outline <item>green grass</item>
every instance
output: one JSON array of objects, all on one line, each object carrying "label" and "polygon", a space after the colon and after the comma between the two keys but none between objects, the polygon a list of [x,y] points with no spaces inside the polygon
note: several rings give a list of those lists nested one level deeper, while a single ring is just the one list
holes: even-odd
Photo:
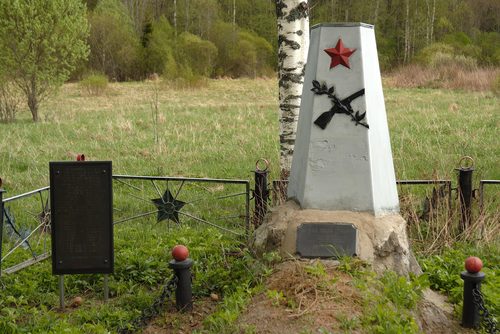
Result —
[{"label": "green grass", "polygon": [[159,143],[154,142],[151,102],[155,83],[133,83],[111,84],[107,96],[91,97],[80,91],[78,84],[70,84],[63,87],[58,96],[42,106],[42,122],[38,124],[31,123],[27,111],[14,124],[0,124],[0,176],[4,181],[4,188],[12,194],[22,192],[48,184],[48,162],[56,160],[75,160],[76,154],[84,153],[89,160],[113,160],[114,174],[156,175],[251,179],[256,159],[269,156],[273,165],[273,170],[277,170],[278,134],[276,90],[269,80],[223,80],[210,82],[208,86],[193,90],[171,90],[164,86],[160,86],[158,127]]},{"label": "green grass", "polygon": [[[199,177],[252,179],[256,160],[263,157],[271,161],[271,180],[278,177],[278,123],[277,84],[275,80],[209,80],[207,85],[195,89],[173,90],[164,84],[151,82],[110,84],[105,95],[91,97],[76,84],[66,84],[57,95],[42,105],[41,122],[34,125],[26,108],[12,124],[0,124],[0,175],[10,196],[48,185],[48,165],[51,160],[74,160],[77,154],[84,153],[89,160],[113,160],[113,174],[157,175]],[[41,332],[60,331],[97,333],[116,328],[132,319],[153,300],[159,286],[168,275],[167,262],[169,248],[178,243],[192,245],[192,257],[196,259],[195,295],[201,296],[216,291],[227,297],[225,304],[204,324],[215,331],[233,322],[261,277],[264,268],[249,255],[239,241],[215,230],[185,226],[180,229],[168,229],[165,224],[145,224],[130,222],[116,228],[116,270],[111,280],[111,301],[107,305],[101,302],[102,277],[95,275],[77,275],[67,277],[68,296],[83,295],[86,302],[82,307],[63,314],[57,312],[57,281],[50,273],[50,260],[1,279],[8,288],[0,291],[0,332],[8,333],[22,331]],[[500,179],[498,130],[499,124],[499,98],[490,94],[426,89],[388,89],[384,90],[397,179],[456,178],[455,169],[461,156],[468,155],[475,159],[475,188],[479,179]],[[458,287],[445,274],[430,278],[434,288],[453,294]],[[491,217],[498,217],[499,188],[491,185],[487,190],[486,197],[490,202]],[[382,315],[385,306],[379,303],[367,325],[383,332]],[[155,89],[159,89],[159,108],[156,123],[152,106]],[[471,249],[470,244],[453,255],[465,259]],[[434,270],[439,264],[439,258],[429,258],[425,266]],[[382,292],[389,298],[399,298],[398,290]],[[408,318],[402,317],[398,326],[414,326]],[[458,264],[449,268],[449,275],[455,275]],[[37,202],[26,206],[36,212]],[[498,276],[498,267],[493,267],[490,271]],[[498,257],[498,248],[491,256]],[[153,136],[156,128],[159,140]],[[124,203],[121,196],[116,203]]]},{"label": "green grass", "polygon": [[[0,176],[4,181],[4,188],[13,194],[48,184],[48,162],[55,160],[74,160],[77,153],[85,153],[90,160],[113,160],[115,174],[179,175],[201,177],[250,178],[256,160],[262,156],[271,161],[274,178],[278,170],[278,131],[277,83],[273,80],[211,80],[207,86],[191,90],[173,90],[160,82],[158,126],[159,143],[155,143],[152,107],[155,82],[110,84],[110,89],[105,96],[90,97],[75,84],[66,84],[56,97],[41,106],[42,123],[33,124],[26,110],[19,115],[19,120],[11,124],[0,124]],[[475,179],[500,179],[498,164],[500,148],[497,132],[500,122],[499,99],[491,94],[427,89],[398,89],[391,88],[384,90],[397,179],[456,178],[454,169],[465,154],[475,159]]]},{"label": "green grass", "polygon": [[398,179],[418,179],[447,178],[456,179],[454,168],[459,167],[459,161],[462,156],[471,156],[475,162],[475,180],[484,179],[500,179],[500,169],[498,165],[498,158],[500,154],[500,142],[498,136],[498,129],[500,125],[500,116],[499,99],[490,93],[477,93],[431,89],[386,89],[385,96],[396,172]]}]

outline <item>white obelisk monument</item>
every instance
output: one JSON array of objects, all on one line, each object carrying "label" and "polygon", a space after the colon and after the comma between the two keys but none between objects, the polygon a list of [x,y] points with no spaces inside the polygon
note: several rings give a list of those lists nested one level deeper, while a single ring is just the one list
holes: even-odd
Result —
[{"label": "white obelisk monument", "polygon": [[370,212],[376,215],[399,212],[399,206],[386,113],[373,26],[362,24],[324,24],[311,28],[311,39],[304,83],[297,135],[287,196],[296,200],[303,209],[344,210],[363,212]]},{"label": "white obelisk monument", "polygon": [[399,203],[377,51],[373,26],[361,23],[344,23],[340,24],[320,24],[312,28],[297,133],[287,194],[289,199],[284,205],[273,209],[267,223],[256,231],[255,246],[265,250],[278,246],[283,255],[290,254],[305,257],[332,257],[344,255],[354,255],[372,263],[375,270],[380,271],[391,269],[403,274],[416,270],[409,248],[405,220],[399,215]]}]

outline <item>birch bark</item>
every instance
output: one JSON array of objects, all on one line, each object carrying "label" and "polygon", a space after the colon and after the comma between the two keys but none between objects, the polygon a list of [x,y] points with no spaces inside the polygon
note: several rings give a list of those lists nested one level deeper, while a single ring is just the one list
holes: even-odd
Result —
[{"label": "birch bark", "polygon": [[309,14],[307,1],[299,0],[276,0],[276,5],[278,32],[278,54],[279,88],[280,130],[280,166],[282,179],[287,179],[290,172],[300,107],[301,96],[309,43]]}]

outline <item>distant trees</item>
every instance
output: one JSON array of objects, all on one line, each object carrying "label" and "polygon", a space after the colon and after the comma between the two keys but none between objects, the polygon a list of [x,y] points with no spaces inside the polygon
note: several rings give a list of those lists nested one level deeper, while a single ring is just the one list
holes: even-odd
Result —
[{"label": "distant trees", "polygon": [[85,60],[88,55],[88,47],[86,41],[88,34],[88,26],[85,5],[79,1],[67,0],[1,0],[0,5],[0,70],[3,74],[5,79],[13,82],[23,93],[27,99],[27,103],[31,112],[33,121],[37,122],[39,118],[39,105],[47,96],[53,88],[57,87],[67,80],[78,63]]},{"label": "distant trees", "polygon": [[[120,80],[142,79],[154,72],[172,79],[184,75],[213,77],[228,76],[232,77],[274,75],[282,59],[278,56],[279,48],[285,46],[278,37],[278,26],[276,22],[276,7],[291,0],[147,0],[86,0],[92,28],[90,40],[91,54],[88,70],[104,71],[111,79]],[[435,43],[443,43],[452,47],[452,53],[475,59],[478,65],[500,65],[500,47],[498,41],[500,37],[500,2],[493,0],[317,0],[300,1],[295,3],[307,3],[310,23],[356,21],[375,24],[380,62],[384,70],[421,60],[437,49],[431,46]],[[204,58],[198,55],[191,44],[208,52]]]},{"label": "distant trees", "polygon": [[140,64],[140,42],[139,37],[134,29],[134,23],[130,17],[126,8],[120,0],[100,0],[93,12],[89,15],[90,27],[90,33],[89,42],[91,50],[89,61],[89,67],[94,70],[104,73],[111,79],[116,80],[128,80],[138,78],[140,73],[138,67]]},{"label": "distant trees", "polygon": [[[155,72],[171,79],[185,76],[194,77],[230,77],[275,75],[277,67],[289,69],[288,63],[295,62],[300,69],[302,60],[286,56],[291,36],[282,32],[291,17],[287,11],[307,2],[309,23],[357,21],[375,24],[380,63],[384,70],[403,64],[441,59],[460,59],[463,63],[492,66],[500,66],[500,2],[496,0],[293,0],[26,0],[2,0],[0,4],[0,68],[0,76],[13,79],[26,95],[34,119],[38,119],[38,105],[50,90],[68,78],[68,73],[73,72],[71,78],[77,79],[89,72],[99,72],[108,76],[110,80],[140,80]],[[291,152],[293,140],[283,128],[282,149]],[[281,93],[280,102],[282,111],[298,102]],[[307,49],[306,43],[298,39],[307,37],[306,24],[295,42]],[[289,18],[276,25],[277,13]],[[281,119],[294,119],[297,112],[291,111]],[[289,77],[291,73],[280,72],[280,82]],[[87,24],[85,6],[88,12],[89,28]]]},{"label": "distant trees", "polygon": [[215,76],[222,76],[239,77],[243,76],[254,77],[273,73],[273,56],[274,54],[272,45],[264,39],[251,31],[244,30],[230,23],[219,21],[214,24],[209,38],[218,49],[218,54],[215,71]]},{"label": "distant trees", "polygon": [[[277,7],[292,0],[84,0],[87,4],[91,26],[91,34],[89,40],[91,52],[87,70],[103,72],[113,80],[135,80],[147,77],[153,72],[161,74],[170,79],[184,76],[205,77],[230,77],[275,75],[279,62],[284,63],[278,54],[286,46],[278,36],[278,29],[289,23],[276,24]],[[322,22],[364,22],[375,25],[380,62],[383,70],[421,60],[434,50],[433,43],[443,43],[452,47],[452,53],[473,59],[479,65],[500,65],[500,2],[493,0],[313,0],[305,1],[295,0],[293,7],[301,3],[307,3],[310,25]],[[206,57],[201,56],[200,52],[207,52]]]},{"label": "distant trees", "polygon": [[142,44],[143,48],[143,62],[145,73],[155,73],[166,76],[168,78],[174,78],[177,73],[177,65],[174,56],[174,45],[175,41],[174,30],[168,21],[163,16],[155,22],[145,26],[146,28],[143,32]]},{"label": "distant trees", "polygon": [[379,56],[382,68],[386,70],[398,65],[411,63],[422,58],[419,54],[424,50],[434,43],[444,43],[450,45],[455,55],[461,55],[475,59],[479,65],[500,65],[500,15],[500,2],[496,0],[375,0],[371,1],[359,0],[309,0],[311,25],[323,22],[340,22],[349,21],[375,24]]},{"label": "distant trees", "polygon": [[185,68],[187,68],[194,73],[207,77],[211,75],[217,58],[218,50],[216,46],[212,42],[202,39],[198,36],[187,32],[182,32],[177,39],[177,55],[178,63]]},{"label": "distant trees", "polygon": [[[276,61],[275,40],[275,25],[273,14],[268,9],[272,7],[272,0],[257,3],[254,10],[250,2],[227,0],[197,0],[196,2],[187,0],[85,0],[90,11],[89,18],[91,28],[89,41],[91,52],[87,70],[105,73],[111,80],[135,80],[147,77],[153,73],[160,74],[169,79],[188,77],[211,77],[228,76],[233,77],[248,76],[253,77],[274,74]],[[258,14],[259,22],[252,27],[253,23],[248,20],[247,14]],[[257,31],[264,32],[263,27],[271,27],[271,32],[265,30],[267,39],[259,35]],[[242,20],[244,28],[237,23]],[[269,14],[265,20],[263,14]],[[267,2],[267,7],[261,4]]]}]

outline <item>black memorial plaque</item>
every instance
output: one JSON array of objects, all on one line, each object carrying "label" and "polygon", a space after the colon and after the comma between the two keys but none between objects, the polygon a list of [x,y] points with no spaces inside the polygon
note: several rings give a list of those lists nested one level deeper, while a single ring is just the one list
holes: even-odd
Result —
[{"label": "black memorial plaque", "polygon": [[306,223],[300,225],[297,230],[297,240],[296,246],[297,252],[300,256],[308,258],[326,258],[344,256],[352,256],[356,255],[357,241],[357,229],[353,224],[343,223]]},{"label": "black memorial plaque", "polygon": [[52,232],[52,266],[53,274],[112,273],[114,265],[112,209],[112,163],[108,161],[92,161],[90,162],[50,162],[50,191]]}]

